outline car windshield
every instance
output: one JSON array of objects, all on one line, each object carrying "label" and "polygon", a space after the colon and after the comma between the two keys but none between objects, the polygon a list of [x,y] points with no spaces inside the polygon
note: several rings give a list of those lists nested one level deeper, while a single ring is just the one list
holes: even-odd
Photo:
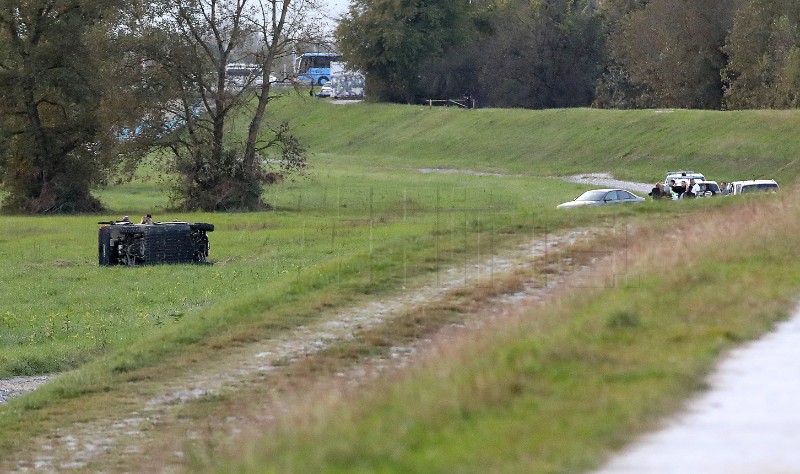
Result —
[{"label": "car windshield", "polygon": [[778,186],[776,184],[768,183],[763,184],[747,185],[743,186],[741,190],[742,194],[750,192],[762,191],[763,192],[770,191],[774,192],[778,190]]},{"label": "car windshield", "polygon": [[602,201],[608,192],[609,191],[597,190],[588,191],[579,196],[574,200],[578,201]]}]

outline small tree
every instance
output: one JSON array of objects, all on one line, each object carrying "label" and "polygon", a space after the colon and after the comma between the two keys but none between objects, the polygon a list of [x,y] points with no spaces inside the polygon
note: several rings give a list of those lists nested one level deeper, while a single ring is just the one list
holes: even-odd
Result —
[{"label": "small tree", "polygon": [[120,125],[128,109],[113,107],[127,76],[118,73],[124,62],[114,60],[110,39],[115,33],[115,19],[125,3],[107,0],[76,0],[70,1],[33,0],[25,2],[4,2],[0,7],[0,169],[3,187],[8,193],[2,205],[5,210],[14,212],[43,213],[96,211],[102,206],[90,193],[93,187],[103,183],[117,164],[121,145],[113,131],[115,125]]},{"label": "small tree", "polygon": [[737,14],[724,48],[729,58],[728,63],[722,74],[725,87],[725,103],[728,108],[797,108],[800,104],[800,5],[790,0],[750,0]]},{"label": "small tree", "polygon": [[[229,0],[159,0],[160,8],[139,23],[147,55],[157,69],[163,102],[161,120],[169,125],[158,141],[170,150],[174,158],[172,168],[179,176],[174,188],[176,200],[183,209],[222,210],[254,210],[265,206],[261,198],[261,186],[269,181],[270,176],[264,172],[264,152],[269,149],[278,151],[273,156],[283,172],[300,172],[306,167],[306,152],[284,123],[271,126],[265,120],[267,105],[273,98],[268,77],[276,60],[290,53],[292,44],[318,36],[318,31],[307,25],[314,25],[314,3],[295,0]],[[233,62],[247,62],[257,64],[263,76],[263,81],[253,74],[243,83],[232,83],[226,75],[227,65]],[[246,134],[237,133],[234,127],[243,117],[248,123]],[[254,41],[260,45],[255,52],[243,53]]]},{"label": "small tree", "polygon": [[342,18],[336,31],[339,47],[351,67],[363,71],[366,77],[366,91],[372,97],[378,100],[397,102],[414,102],[419,96],[421,88],[419,77],[424,73],[423,67],[433,61],[441,59],[447,49],[460,45],[467,39],[469,3],[459,0],[415,0],[400,2],[392,0],[353,0],[348,13]]}]

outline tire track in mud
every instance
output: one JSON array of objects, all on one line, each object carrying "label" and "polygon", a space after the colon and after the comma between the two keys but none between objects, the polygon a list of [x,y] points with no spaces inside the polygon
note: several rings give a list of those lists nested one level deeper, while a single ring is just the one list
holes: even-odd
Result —
[{"label": "tire track in mud", "polygon": [[[572,270],[551,269],[546,273],[537,274],[536,265],[555,264],[558,268],[563,262],[556,262],[559,249],[592,239],[605,229],[577,230],[542,236],[484,261],[451,268],[412,282],[396,295],[321,315],[315,322],[280,333],[274,338],[227,349],[223,355],[204,367],[193,367],[191,372],[164,382],[160,380],[158,393],[147,397],[123,416],[113,419],[97,419],[65,426],[38,438],[27,445],[38,447],[19,454],[16,459],[0,463],[0,468],[14,472],[61,472],[65,470],[100,470],[107,472],[136,470],[136,459],[146,455],[142,447],[159,426],[176,422],[175,414],[181,406],[199,400],[216,397],[255,383],[264,383],[275,369],[283,368],[340,342],[352,339],[355,333],[379,326],[393,316],[419,308],[444,297],[452,290],[491,283],[493,279],[521,271],[528,275],[523,290],[494,298],[486,311],[487,317],[494,317],[522,304],[535,304],[563,285]],[[431,340],[425,339],[405,347],[393,347],[385,362],[378,364],[365,360],[363,370],[349,370],[347,376],[368,380],[376,374],[370,372],[410,364],[420,348]],[[179,468],[186,453],[175,451],[172,456],[175,468]],[[474,317],[466,326],[479,327],[483,321]],[[592,273],[587,266],[577,273]],[[232,416],[230,421],[235,425],[236,417]]]}]

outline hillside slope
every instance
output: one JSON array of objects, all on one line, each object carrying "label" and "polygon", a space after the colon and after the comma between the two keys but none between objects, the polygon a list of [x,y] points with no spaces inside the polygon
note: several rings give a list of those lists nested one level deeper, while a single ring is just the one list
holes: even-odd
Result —
[{"label": "hillside slope", "polygon": [[797,151],[800,147],[800,136],[796,133],[800,120],[800,111],[747,111],[725,112],[673,110],[642,110],[628,111],[577,109],[533,111],[529,110],[433,108],[417,105],[406,106],[363,103],[341,105],[301,96],[285,96],[274,102],[274,113],[296,125],[299,133],[316,153],[343,156],[375,156],[380,164],[404,167],[435,164],[440,167],[469,167],[486,171],[502,171],[543,176],[610,171],[621,178],[648,182],[663,176],[663,171],[675,169],[698,169],[718,180],[773,178],[783,182],[794,182],[800,172]]},{"label": "hillside slope", "polygon": [[[10,286],[30,301],[30,314],[17,318],[0,306],[8,333],[22,322],[45,343],[58,342],[46,356],[55,360],[80,343],[92,361],[0,409],[0,470],[73,468],[105,472],[164,469],[301,472],[453,472],[545,472],[586,470],[700,388],[704,372],[721,352],[763,332],[785,315],[800,285],[800,266],[794,258],[800,237],[796,194],[656,203],[624,208],[560,212],[554,206],[582,187],[543,177],[601,170],[641,181],[659,179],[666,169],[694,167],[721,181],[749,174],[791,181],[797,177],[792,130],[800,115],[780,112],[715,113],[679,111],[513,110],[465,110],[369,104],[337,105],[301,97],[278,100],[274,113],[293,122],[314,154],[309,178],[267,188],[273,212],[175,218],[215,223],[213,265],[189,268],[164,266],[96,272],[96,218],[4,219],[5,240],[18,246],[6,255]],[[598,279],[590,288],[574,285],[560,298],[527,298],[566,273],[592,270]],[[153,181],[113,189],[126,210],[147,207],[164,192]],[[475,328],[464,338],[447,338],[417,365],[416,353],[444,332]],[[562,247],[556,236],[591,228],[598,238]],[[423,174],[418,169],[436,167],[494,172],[494,176]],[[412,367],[375,380],[369,370],[395,359]],[[529,243],[516,268],[498,271],[513,244]],[[444,292],[441,278],[450,268],[464,284]],[[351,308],[363,308],[376,324],[352,323]],[[93,302],[114,328],[82,308]],[[393,295],[403,302],[394,313],[381,310]],[[18,345],[31,352],[44,353],[30,337]],[[43,312],[41,303],[58,301],[58,312]],[[479,267],[484,281],[465,281]],[[592,266],[607,255],[616,257],[609,265]],[[33,318],[41,312],[49,315],[49,326]],[[99,343],[86,328],[101,328]],[[79,297],[66,307],[64,294]],[[694,314],[683,308],[713,308]],[[670,266],[675,259],[693,264]]]}]

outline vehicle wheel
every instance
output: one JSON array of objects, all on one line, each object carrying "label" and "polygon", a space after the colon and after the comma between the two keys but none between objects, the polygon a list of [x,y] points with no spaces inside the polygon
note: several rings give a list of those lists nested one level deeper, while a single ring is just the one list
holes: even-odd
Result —
[{"label": "vehicle wheel", "polygon": [[193,237],[194,250],[193,261],[197,263],[206,263],[210,248],[209,240],[206,234],[198,234]]},{"label": "vehicle wheel", "polygon": [[208,231],[212,231],[214,230],[214,226],[213,224],[205,223],[193,223],[195,224],[190,224],[190,228],[193,230]]},{"label": "vehicle wheel", "polygon": [[132,267],[136,265],[136,258],[133,256],[128,254],[124,254],[121,259],[124,265],[127,266]]}]

